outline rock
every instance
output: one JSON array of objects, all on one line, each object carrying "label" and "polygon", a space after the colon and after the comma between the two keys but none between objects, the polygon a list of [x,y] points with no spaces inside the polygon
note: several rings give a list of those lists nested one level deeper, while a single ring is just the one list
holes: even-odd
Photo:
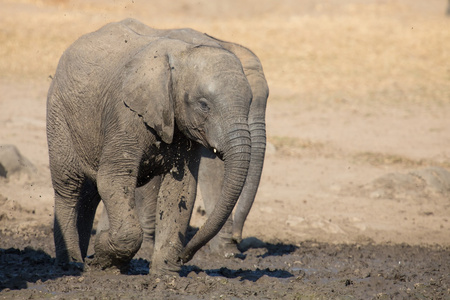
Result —
[{"label": "rock", "polygon": [[411,173],[411,174],[420,178],[426,182],[427,187],[435,192],[440,193],[446,195],[450,193],[450,172],[443,168],[439,167],[429,167],[431,168],[422,169]]},{"label": "rock", "polygon": [[21,155],[17,148],[13,145],[0,145],[0,177],[9,178],[15,174],[20,174],[24,173],[28,175],[31,175],[36,172],[35,166],[27,159]]},{"label": "rock", "polygon": [[382,198],[389,199],[429,199],[437,197],[443,197],[447,198],[450,194],[450,172],[443,168],[439,167],[429,167],[410,172],[406,174],[396,173],[390,173],[378,178],[372,182],[362,187],[365,194],[374,199]]}]

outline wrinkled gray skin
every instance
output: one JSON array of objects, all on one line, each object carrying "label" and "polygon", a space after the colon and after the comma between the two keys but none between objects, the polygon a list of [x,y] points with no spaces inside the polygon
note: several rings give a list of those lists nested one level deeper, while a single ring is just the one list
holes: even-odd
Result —
[{"label": "wrinkled gray skin", "polygon": [[[249,115],[253,87],[244,61],[218,43],[186,42],[174,36],[161,37],[154,34],[154,30],[134,20],[129,19],[121,22],[108,24],[97,31],[82,37],[66,50],[61,58],[48,94],[47,107],[47,131],[52,181],[55,192],[55,216],[54,233],[57,263],[83,262],[86,255],[95,211],[100,199],[104,202],[109,218],[109,229],[99,233],[96,238],[93,264],[105,268],[112,266],[124,268],[140,247],[143,239],[143,233],[135,207],[135,188],[147,184],[156,190],[155,229],[151,273],[164,273],[179,270],[181,263],[189,261],[200,248],[219,232],[232,211],[244,186],[249,171],[252,142],[250,138]],[[201,145],[208,149],[215,149],[224,162],[224,173],[219,200],[205,223],[186,246],[185,239],[195,197],[201,151]]]},{"label": "wrinkled gray skin", "polygon": [[[253,203],[259,185],[264,159],[266,143],[265,120],[265,112],[268,93],[268,88],[259,59],[249,50],[237,44],[221,41],[191,29],[159,30],[146,27],[140,30],[155,37],[168,37],[178,39],[194,45],[199,44],[225,48],[235,54],[240,60],[252,90],[253,96],[249,116],[249,126],[251,137],[251,159],[248,172],[248,176],[235,211],[234,222],[231,215],[220,232],[210,241],[209,245],[214,252],[226,256],[232,256],[239,252],[236,246],[242,239],[242,232],[244,223]],[[219,200],[224,174],[224,163],[215,154],[205,147],[201,147],[202,156],[199,173],[199,186],[204,202],[206,211],[209,216]],[[143,198],[157,200],[152,193],[155,189],[146,187],[137,190],[136,197],[137,201],[137,209],[141,224],[144,229],[144,244],[142,248],[148,247],[152,248],[152,241],[154,234],[154,204],[150,201],[139,201]],[[106,211],[104,209],[97,229],[100,231],[109,228]],[[144,249],[147,259],[152,250]]]}]

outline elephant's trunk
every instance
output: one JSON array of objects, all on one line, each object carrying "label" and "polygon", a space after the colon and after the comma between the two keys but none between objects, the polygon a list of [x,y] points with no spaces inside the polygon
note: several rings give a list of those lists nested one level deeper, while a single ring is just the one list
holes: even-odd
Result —
[{"label": "elephant's trunk", "polygon": [[214,209],[205,223],[199,230],[181,253],[180,258],[184,263],[190,260],[197,251],[217,234],[223,226],[231,213],[240,195],[245,182],[249,167],[251,146],[250,141],[250,134],[248,128],[248,122],[246,117],[242,117],[240,122],[234,124],[228,132],[225,139],[220,143],[222,147],[218,150],[223,153],[224,167],[224,179],[221,193],[221,197]]},{"label": "elephant's trunk", "polygon": [[[257,192],[261,177],[266,149],[266,135],[265,114],[267,101],[269,90],[261,68],[259,62],[256,65],[256,71],[251,68],[245,70],[247,77],[252,87],[253,93],[253,100],[250,108],[248,121],[251,138],[251,159],[246,182],[244,186],[238,203],[235,212],[233,226],[233,239],[239,243],[242,239],[242,234],[244,223],[253,204]],[[252,65],[248,61],[246,65]],[[252,59],[250,62],[254,62]]]},{"label": "elephant's trunk", "polygon": [[261,116],[249,121],[249,126],[251,138],[251,158],[247,178],[237,205],[234,216],[233,229],[233,238],[237,243],[241,242],[244,223],[253,204],[257,192],[261,177],[265,155],[266,143],[266,132],[264,116]]}]

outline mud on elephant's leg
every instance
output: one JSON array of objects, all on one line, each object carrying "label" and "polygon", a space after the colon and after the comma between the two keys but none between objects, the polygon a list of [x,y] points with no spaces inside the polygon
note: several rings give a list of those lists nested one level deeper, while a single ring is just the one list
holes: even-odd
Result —
[{"label": "mud on elephant's leg", "polygon": [[187,166],[178,165],[171,173],[165,175],[162,180],[157,203],[156,224],[154,253],[152,259],[150,272],[153,274],[163,274],[175,272],[179,272],[181,267],[179,256],[186,242],[186,235],[196,195],[196,185],[198,170],[198,162],[196,163],[191,161]]},{"label": "mud on elephant's leg", "polygon": [[98,172],[97,181],[99,193],[105,205],[109,219],[109,229],[98,234],[94,245],[95,253],[94,260],[91,265],[98,266],[104,269],[111,267],[117,267],[122,270],[126,269],[130,261],[139,249],[141,245],[143,237],[143,233],[138,218],[135,207],[134,194],[136,182],[136,178],[132,176],[120,175],[115,175],[118,171],[106,166],[101,166]]}]

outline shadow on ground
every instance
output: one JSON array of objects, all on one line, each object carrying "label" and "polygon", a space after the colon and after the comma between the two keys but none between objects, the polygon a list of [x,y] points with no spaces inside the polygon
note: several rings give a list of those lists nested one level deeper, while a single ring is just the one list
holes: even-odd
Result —
[{"label": "shadow on ground", "polygon": [[37,250],[31,247],[27,247],[22,250],[14,248],[0,249],[0,291],[7,289],[15,290],[20,289],[26,289],[29,283],[35,283],[38,281],[44,282],[48,280],[53,280],[63,276],[76,276],[81,275],[82,270],[74,266],[67,268],[67,270],[63,270],[59,267],[55,266],[55,259],[44,251],[39,249]]},{"label": "shadow on ground", "polygon": [[[226,267],[206,269],[202,269],[195,265],[183,266],[180,276],[187,276],[192,272],[198,274],[203,272],[212,277],[223,277],[231,279],[237,278],[241,281],[247,280],[248,281],[255,282],[262,277],[265,276],[282,279],[283,278],[290,278],[294,276],[291,272],[282,269],[269,267],[261,268],[258,267],[254,268],[234,268]],[[261,253],[256,255],[257,258],[262,259],[272,256],[281,256],[293,253],[299,248],[295,245],[279,243],[275,244],[270,243],[266,243],[256,238],[252,237],[243,240],[239,246],[239,250],[243,253],[234,257],[233,260],[237,262],[241,261],[241,266],[249,266],[245,261],[247,257],[247,251],[255,250]],[[215,258],[218,260],[222,260],[225,258],[220,258],[212,254],[208,254],[208,250],[204,250],[206,255],[210,256],[209,260],[214,260]]]}]

